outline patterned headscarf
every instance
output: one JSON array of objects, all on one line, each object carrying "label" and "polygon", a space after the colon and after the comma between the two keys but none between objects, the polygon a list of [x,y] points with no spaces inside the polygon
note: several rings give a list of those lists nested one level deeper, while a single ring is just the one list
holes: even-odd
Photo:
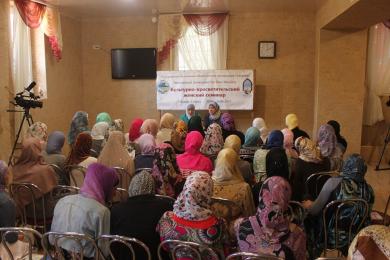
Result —
[{"label": "patterned headscarf", "polygon": [[129,130],[129,141],[133,142],[138,138],[142,135],[141,134],[140,130],[142,125],[144,121],[140,118],[135,118],[131,123]]},{"label": "patterned headscarf", "polygon": [[160,122],[160,129],[166,128],[169,129],[173,129],[174,127],[175,120],[175,116],[173,114],[169,113],[166,113],[161,117]]},{"label": "patterned headscarf", "polygon": [[222,130],[220,126],[216,123],[212,123],[208,128],[206,132],[206,135],[201,148],[200,150],[203,154],[212,155],[216,155],[223,148],[224,142],[222,134]]},{"label": "patterned headscarf", "polygon": [[239,183],[244,181],[244,180],[237,166],[237,162],[239,158],[237,153],[231,148],[223,148],[218,154],[215,170],[213,171],[212,178],[217,184],[234,184]]},{"label": "patterned headscarf", "polygon": [[152,175],[155,181],[156,189],[156,193],[173,197],[175,196],[175,188],[177,184],[181,181],[180,170],[177,164],[176,160],[176,156],[174,150],[171,145],[166,143],[162,143],[157,147],[155,151],[153,164]]},{"label": "patterned headscarf", "polygon": [[238,154],[239,154],[241,146],[241,139],[236,135],[230,135],[225,139],[224,148],[231,148]]},{"label": "patterned headscarf", "polygon": [[282,132],[284,136],[284,147],[286,150],[286,151],[290,157],[297,158],[298,156],[298,155],[295,149],[293,149],[294,145],[294,135],[292,131],[287,128],[284,128],[282,131]]},{"label": "patterned headscarf", "polygon": [[245,142],[243,145],[243,147],[255,147],[259,145],[260,133],[260,131],[255,127],[251,127],[249,128],[248,128],[245,134]]},{"label": "patterned headscarf", "polygon": [[155,186],[153,178],[148,171],[144,170],[134,176],[131,181],[128,189],[129,197],[134,197],[134,196],[150,194],[155,194]]},{"label": "patterned headscarf", "polygon": [[343,165],[341,176],[352,179],[357,182],[362,182],[364,181],[364,177],[367,170],[367,166],[363,158],[358,154],[353,154],[349,156],[348,156]]},{"label": "patterned headscarf", "polygon": [[183,152],[184,150],[185,141],[187,133],[187,126],[184,121],[180,120],[174,123],[174,131],[172,131],[171,138],[171,142],[174,148],[178,151]]},{"label": "patterned headscarf", "polygon": [[193,221],[200,221],[205,220],[214,215],[211,209],[211,199],[213,192],[213,182],[211,178],[208,173],[200,171],[192,173],[186,180],[183,190],[178,197],[174,205],[173,211],[175,215],[183,219]]},{"label": "patterned headscarf", "polygon": [[48,129],[46,124],[41,122],[35,122],[27,129],[26,138],[33,137],[37,138],[41,141],[46,142],[48,138]]},{"label": "patterned headscarf", "polygon": [[195,131],[197,131],[201,133],[204,138],[205,135],[202,124],[202,120],[200,116],[196,115],[195,115],[189,120],[188,125],[188,132]]},{"label": "patterned headscarf", "polygon": [[99,122],[94,125],[91,132],[92,139],[97,140],[106,140],[108,139],[109,131],[109,124],[106,122]]},{"label": "patterned headscarf", "polygon": [[272,147],[277,147],[282,148],[283,146],[284,138],[283,133],[279,130],[273,130],[269,135],[267,140],[266,143],[266,148],[269,149],[274,148]]},{"label": "patterned headscarf", "polygon": [[51,133],[48,138],[46,149],[47,154],[60,154],[63,152],[61,151],[64,145],[65,141],[65,136],[63,132],[59,131],[55,131]]},{"label": "patterned headscarf", "polygon": [[252,126],[257,128],[260,132],[260,135],[263,142],[264,143],[266,142],[269,132],[265,122],[263,118],[255,118],[253,121]]},{"label": "patterned headscarf", "polygon": [[72,145],[73,145],[79,133],[81,133],[85,131],[89,131],[88,124],[88,115],[86,112],[82,111],[77,111],[79,112],[76,112],[72,119],[72,120],[69,133],[68,134],[68,143]]},{"label": "patterned headscarf", "polygon": [[225,112],[221,115],[221,119],[220,121],[223,129],[227,131],[234,131],[235,129],[235,124],[233,116],[230,114]]},{"label": "patterned headscarf", "polygon": [[143,123],[140,129],[141,134],[150,134],[154,136],[154,138],[157,134],[158,130],[158,124],[156,120],[154,119],[146,119]]},{"label": "patterned headscarf", "polygon": [[6,180],[8,173],[8,167],[6,163],[4,161],[0,160],[0,191],[4,191],[6,184]]},{"label": "patterned headscarf", "polygon": [[118,184],[119,180],[117,175],[114,169],[110,168],[98,163],[92,163],[88,168],[86,174],[83,184],[80,190],[80,194],[88,198],[94,199],[104,205],[111,199],[114,187]]},{"label": "patterned headscarf", "polygon": [[76,165],[88,158],[90,155],[90,151],[92,147],[92,138],[90,134],[88,133],[80,133],[77,137],[76,141],[70,152],[69,156],[67,160],[67,165]]},{"label": "patterned headscarf", "polygon": [[288,114],[285,119],[286,126],[291,130],[297,127],[298,125],[298,119],[296,114]]},{"label": "patterned headscarf", "polygon": [[96,123],[102,122],[106,122],[110,125],[112,124],[112,120],[110,115],[106,112],[102,112],[98,114],[96,118]]},{"label": "patterned headscarf", "polygon": [[114,131],[118,131],[123,132],[124,130],[124,124],[122,119],[115,119],[112,123],[112,125],[110,127],[110,132]]},{"label": "patterned headscarf", "polygon": [[295,146],[298,151],[299,154],[299,158],[307,162],[312,162],[317,163],[321,161],[320,156],[320,152],[314,142],[309,139],[305,137],[298,137],[295,142]]},{"label": "patterned headscarf", "polygon": [[138,138],[137,143],[139,144],[141,152],[141,154],[145,155],[146,154],[154,154],[154,149],[155,151],[156,145],[155,138],[150,134],[143,134]]},{"label": "patterned headscarf", "polygon": [[318,145],[322,156],[325,157],[330,157],[334,154],[337,140],[333,127],[327,124],[323,125],[321,125],[318,131],[317,140]]},{"label": "patterned headscarf", "polygon": [[267,153],[266,158],[266,169],[267,177],[278,176],[284,177],[287,181],[289,178],[289,172],[288,161],[287,156],[284,149],[282,148],[273,148]]}]

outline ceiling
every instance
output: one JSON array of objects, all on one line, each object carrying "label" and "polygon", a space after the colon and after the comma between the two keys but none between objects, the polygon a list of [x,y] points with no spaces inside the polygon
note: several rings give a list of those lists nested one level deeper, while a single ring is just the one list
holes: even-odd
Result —
[{"label": "ceiling", "polygon": [[146,16],[148,15],[153,16],[154,12],[161,13],[210,13],[221,12],[240,13],[251,12],[274,11],[303,11],[311,12],[316,10],[316,6],[317,0],[38,0],[58,7],[62,13],[81,18],[96,17],[129,16],[135,16],[139,15]]}]

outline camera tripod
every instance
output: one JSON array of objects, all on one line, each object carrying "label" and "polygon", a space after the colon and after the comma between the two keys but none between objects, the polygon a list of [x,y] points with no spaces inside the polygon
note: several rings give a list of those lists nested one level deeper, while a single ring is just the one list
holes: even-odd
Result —
[{"label": "camera tripod", "polygon": [[375,168],[376,171],[385,170],[390,170],[390,167],[384,168],[380,168],[380,164],[382,160],[387,146],[390,141],[390,127],[389,125],[387,132],[384,142],[384,144],[381,154],[380,159]]},{"label": "camera tripod", "polygon": [[14,154],[17,143],[19,139],[20,133],[23,127],[24,122],[27,121],[28,125],[30,126],[34,123],[33,120],[32,116],[29,111],[30,108],[23,108],[23,111],[17,110],[7,110],[7,112],[22,112],[24,113],[23,116],[21,123],[20,123],[18,131],[16,137],[12,150],[10,157],[9,156],[8,166],[10,165]]}]

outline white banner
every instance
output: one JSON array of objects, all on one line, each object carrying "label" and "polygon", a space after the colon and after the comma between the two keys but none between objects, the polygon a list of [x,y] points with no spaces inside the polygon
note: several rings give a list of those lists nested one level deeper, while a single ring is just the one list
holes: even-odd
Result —
[{"label": "white banner", "polygon": [[253,74],[253,70],[196,70],[192,71],[158,71],[156,80],[157,100],[157,110],[185,110],[187,105],[193,103],[197,109],[202,110],[207,110],[209,102],[214,101],[218,103],[223,110],[253,110],[254,85]]}]

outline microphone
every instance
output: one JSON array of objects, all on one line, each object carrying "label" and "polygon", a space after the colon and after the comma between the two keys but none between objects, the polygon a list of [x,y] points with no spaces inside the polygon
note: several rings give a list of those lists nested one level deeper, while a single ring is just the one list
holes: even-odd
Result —
[{"label": "microphone", "polygon": [[35,80],[34,82],[33,80],[27,88],[24,89],[29,92],[33,89],[36,84]]}]

